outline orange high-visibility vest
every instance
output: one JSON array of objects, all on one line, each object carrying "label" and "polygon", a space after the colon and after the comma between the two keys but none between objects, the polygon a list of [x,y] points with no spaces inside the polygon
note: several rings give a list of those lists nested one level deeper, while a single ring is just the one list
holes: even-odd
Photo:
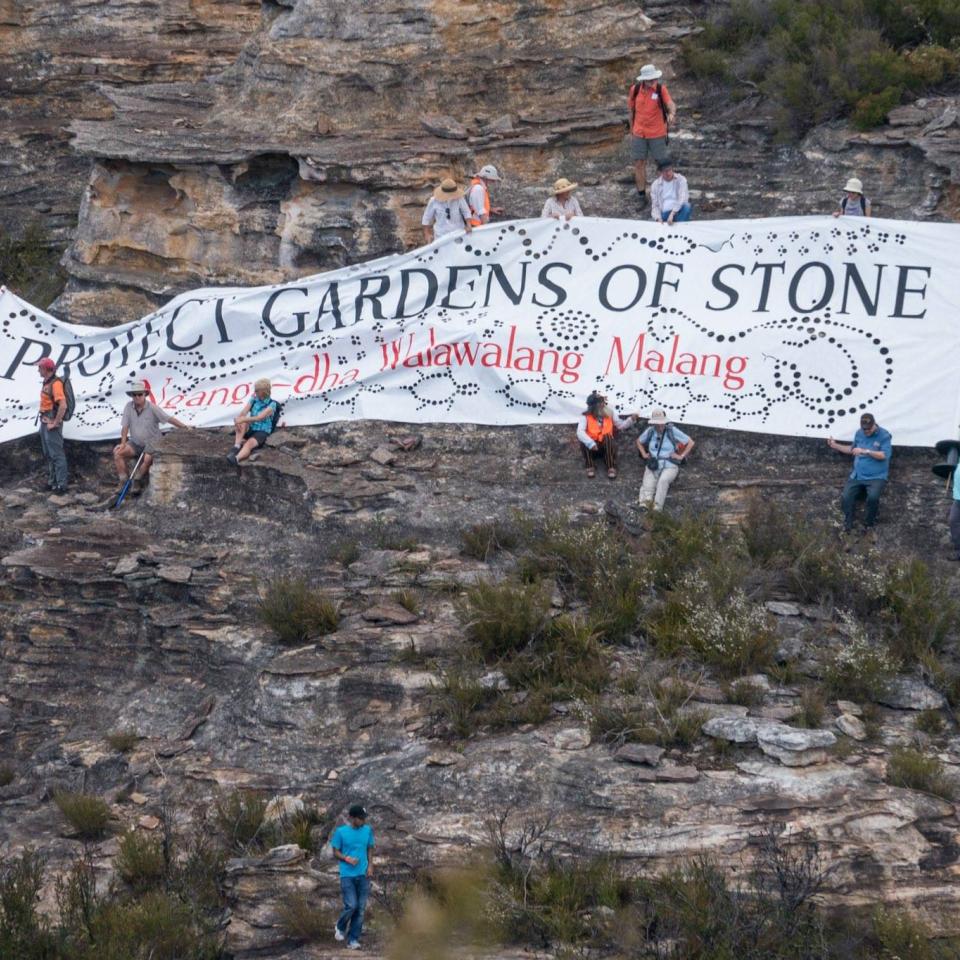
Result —
[{"label": "orange high-visibility vest", "polygon": [[586,414],[586,431],[591,440],[599,444],[609,437],[613,437],[614,429],[613,419],[608,416],[603,418],[602,423],[595,417],[591,414]]},{"label": "orange high-visibility vest", "polygon": [[489,221],[490,209],[490,201],[489,192],[482,178],[478,177],[474,177],[471,181],[470,190],[474,186],[479,184],[483,187],[484,207],[482,211],[474,210],[471,205],[471,211],[474,215],[469,222],[471,226],[481,226],[484,221],[479,217],[480,212]]}]

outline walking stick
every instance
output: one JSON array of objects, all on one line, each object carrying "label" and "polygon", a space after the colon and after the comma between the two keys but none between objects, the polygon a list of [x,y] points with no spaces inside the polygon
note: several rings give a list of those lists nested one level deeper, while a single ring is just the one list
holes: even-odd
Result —
[{"label": "walking stick", "polygon": [[131,472],[112,505],[113,510],[118,508],[122,503],[130,488],[146,452],[145,448],[139,456]]}]

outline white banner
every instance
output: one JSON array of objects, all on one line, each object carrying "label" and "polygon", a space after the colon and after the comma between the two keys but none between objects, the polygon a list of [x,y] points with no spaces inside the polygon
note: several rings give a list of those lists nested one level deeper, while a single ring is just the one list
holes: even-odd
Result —
[{"label": "white banner", "polygon": [[228,425],[252,394],[253,380],[269,376],[287,425],[365,418],[413,422],[508,424],[574,422],[590,390],[601,389],[621,414],[661,407],[677,422],[799,436],[852,436],[862,411],[871,410],[899,444],[926,444],[957,435],[960,407],[960,227],[943,224],[808,217],[691,223],[670,228],[646,222],[584,218],[567,223],[537,220],[496,224],[410,252],[271,287],[203,289],[179,296],[154,314],[118,328],[66,325],[3,290],[0,302],[0,441],[34,431],[40,385],[36,362],[50,355],[71,378],[78,404],[65,436],[91,440],[117,436],[128,380],[147,378],[156,404],[197,426]]}]

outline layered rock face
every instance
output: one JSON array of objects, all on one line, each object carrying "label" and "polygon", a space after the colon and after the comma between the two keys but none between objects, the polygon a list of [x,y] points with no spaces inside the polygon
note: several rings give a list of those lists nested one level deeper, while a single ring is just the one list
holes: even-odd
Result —
[{"label": "layered rock face", "polygon": [[[26,442],[0,450],[2,655],[6,668],[0,678],[1,761],[12,762],[17,777],[0,791],[0,845],[38,844],[56,868],[79,850],[49,798],[54,788],[83,788],[111,799],[118,829],[148,816],[188,822],[221,790],[243,787],[304,801],[334,817],[354,798],[366,802],[378,834],[378,873],[387,891],[419,867],[462,862],[486,842],[485,823],[510,807],[509,831],[550,818],[550,836],[565,853],[611,854],[637,874],[656,874],[704,852],[736,872],[749,863],[758,837],[772,829],[789,843],[806,833],[819,841],[826,873],[823,902],[849,908],[885,901],[909,909],[942,934],[960,931],[955,810],[938,797],[884,783],[891,749],[917,740],[916,710],[944,703],[934,691],[906,677],[879,710],[880,736],[866,741],[856,704],[830,704],[818,730],[793,727],[805,671],[831,644],[844,643],[827,611],[782,594],[768,604],[783,647],[803,665],[795,684],[755,676],[761,697],[752,707],[732,705],[710,679],[693,685],[686,709],[700,714],[704,734],[688,749],[609,744],[593,735],[579,703],[556,702],[545,722],[448,742],[438,737],[436,687],[468,647],[454,609],[458,593],[479,578],[501,576],[510,558],[480,562],[459,552],[459,532],[473,521],[558,509],[587,524],[627,514],[637,492],[637,468],[629,457],[617,482],[583,479],[569,429],[431,428],[412,454],[390,449],[381,423],[282,431],[256,462],[238,472],[224,467],[227,437],[178,433],[165,439],[147,494],[111,514],[102,506],[111,482],[106,445],[72,445],[77,486],[67,497],[38,498]],[[671,506],[737,519],[751,490],[815,518],[833,509],[844,466],[824,449],[796,440],[769,445],[769,460],[757,459],[755,438],[696,431],[701,453],[671,491]],[[332,861],[283,847],[262,858],[237,859],[228,865],[228,953],[238,957],[283,957],[293,944],[277,913],[285,892],[300,890],[320,910],[334,908],[338,891]],[[932,556],[943,550],[942,493],[923,453],[900,454],[883,506],[883,550],[924,543]],[[301,572],[342,605],[338,631],[294,649],[281,647],[257,619],[255,603],[266,577]],[[656,658],[637,638],[612,650],[611,682],[635,669],[650,677]],[[946,733],[935,748],[952,772],[960,763],[960,738]],[[141,738],[128,756],[111,750],[105,734],[125,728]],[[92,846],[99,873],[109,878],[115,838]],[[381,893],[372,905],[373,930],[384,930],[386,901]],[[397,603],[398,589],[417,595],[414,613]]]},{"label": "layered rock face", "polygon": [[[735,102],[698,87],[684,71],[679,45],[711,3],[560,2],[335,4],[322,0],[235,2],[91,7],[9,4],[0,49],[14,96],[4,98],[8,132],[0,143],[10,169],[5,217],[10,222],[42,209],[63,237],[90,170],[66,267],[74,280],[57,308],[74,319],[105,323],[131,319],[176,292],[199,284],[274,282],[419,244],[419,219],[431,185],[449,173],[463,180],[485,162],[496,163],[506,178],[495,200],[512,217],[537,216],[553,179],[561,175],[580,181],[583,209],[594,216],[638,217],[626,134],[625,92],[640,63],[659,63],[681,111],[671,145],[691,184],[699,216],[752,216],[819,212],[832,208],[848,174],[860,174],[881,216],[952,217],[957,202],[950,190],[958,140],[955,102],[941,99],[894,111],[892,126],[857,135],[840,123],[817,129],[795,148],[772,143],[765,107],[750,95]],[[64,152],[65,129],[73,133],[72,154]]]}]

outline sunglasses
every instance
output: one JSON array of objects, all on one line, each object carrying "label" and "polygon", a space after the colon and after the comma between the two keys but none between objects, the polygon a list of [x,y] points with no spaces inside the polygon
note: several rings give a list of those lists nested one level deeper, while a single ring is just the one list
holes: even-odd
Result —
[{"label": "sunglasses", "polygon": [[131,392],[130,396],[137,397],[141,397],[145,395],[145,393],[141,391],[139,392]]}]

